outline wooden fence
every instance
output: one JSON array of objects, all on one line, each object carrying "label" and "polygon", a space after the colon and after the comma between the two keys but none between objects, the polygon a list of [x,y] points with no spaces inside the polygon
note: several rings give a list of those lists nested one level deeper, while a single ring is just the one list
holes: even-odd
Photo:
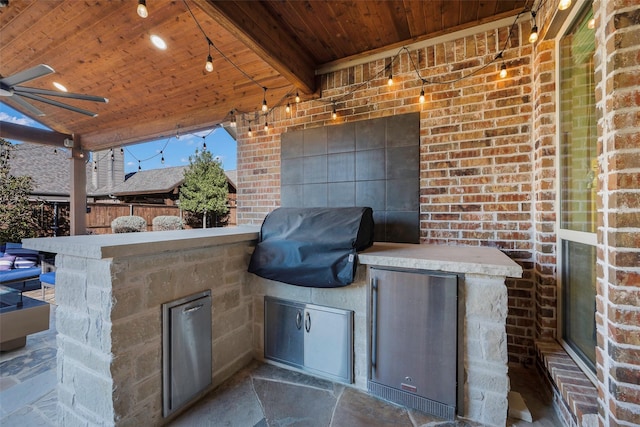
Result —
[{"label": "wooden fence", "polygon": [[86,220],[87,228],[87,232],[91,234],[111,234],[111,223],[116,217],[133,215],[142,217],[147,221],[147,231],[152,231],[152,221],[156,216],[167,215],[182,217],[182,213],[178,206],[132,204],[97,203],[87,203],[87,215]]},{"label": "wooden fence", "polygon": [[[191,228],[187,223],[189,214],[181,211],[178,206],[156,205],[137,203],[110,203],[92,202],[87,204],[87,211],[86,222],[87,234],[112,234],[111,223],[116,217],[134,215],[144,218],[147,223],[147,230],[152,232],[152,224],[153,218],[163,215],[176,216],[182,218],[185,223],[185,228]],[[60,202],[55,204],[33,203],[32,209],[38,223],[37,237],[58,236],[69,235],[69,202]],[[226,225],[237,225],[235,202],[230,207]],[[53,218],[57,216],[57,221]]]}]

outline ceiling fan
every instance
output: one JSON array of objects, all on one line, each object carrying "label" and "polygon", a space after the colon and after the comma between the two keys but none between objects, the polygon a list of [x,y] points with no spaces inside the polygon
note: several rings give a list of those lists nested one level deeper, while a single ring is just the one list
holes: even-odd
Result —
[{"label": "ceiling fan", "polygon": [[23,98],[26,98],[45,103],[62,108],[93,117],[97,117],[96,113],[41,96],[41,95],[107,103],[109,99],[96,96],[64,92],[20,86],[20,84],[30,81],[55,72],[53,68],[45,64],[41,64],[34,67],[0,79],[0,96],[10,97],[17,103],[35,115],[40,116],[46,115]]}]

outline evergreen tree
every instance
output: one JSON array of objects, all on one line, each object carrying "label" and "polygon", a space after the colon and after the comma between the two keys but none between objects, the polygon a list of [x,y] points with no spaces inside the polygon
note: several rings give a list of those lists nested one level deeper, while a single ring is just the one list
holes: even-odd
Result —
[{"label": "evergreen tree", "polygon": [[209,151],[204,150],[200,153],[196,152],[195,156],[190,157],[190,166],[184,173],[185,180],[180,189],[180,205],[182,209],[202,217],[203,228],[207,228],[207,218],[214,217],[216,227],[225,221],[228,213],[228,190],[227,179],[221,164],[218,160],[214,159]]},{"label": "evergreen tree", "polygon": [[37,222],[33,215],[29,201],[29,196],[33,190],[33,184],[31,176],[11,176],[9,172],[9,161],[11,153],[14,147],[10,142],[0,138],[0,242],[19,242],[24,238],[35,237],[38,226]]}]

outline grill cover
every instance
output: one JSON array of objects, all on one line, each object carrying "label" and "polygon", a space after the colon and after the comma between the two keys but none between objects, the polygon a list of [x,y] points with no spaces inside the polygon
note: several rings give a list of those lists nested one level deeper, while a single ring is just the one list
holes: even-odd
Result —
[{"label": "grill cover", "polygon": [[264,278],[300,286],[328,288],[345,286],[353,282],[356,266],[357,252],[372,246],[374,226],[372,209],[368,207],[346,207],[344,208],[278,208],[267,215],[261,227],[260,240],[252,255],[248,271]]}]

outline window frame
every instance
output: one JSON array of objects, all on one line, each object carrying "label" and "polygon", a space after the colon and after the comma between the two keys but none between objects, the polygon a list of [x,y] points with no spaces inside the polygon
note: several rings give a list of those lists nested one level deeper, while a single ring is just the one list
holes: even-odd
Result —
[{"label": "window frame", "polygon": [[579,0],[575,5],[562,24],[555,38],[555,75],[556,87],[555,100],[557,108],[555,113],[556,119],[556,129],[555,133],[556,139],[556,209],[556,256],[557,304],[557,338],[559,343],[581,370],[593,384],[597,384],[596,372],[582,360],[581,356],[564,340],[563,334],[565,321],[563,312],[564,302],[563,296],[564,292],[562,273],[564,265],[563,240],[591,246],[597,248],[597,231],[591,232],[579,231],[561,228],[562,222],[562,193],[561,184],[562,154],[561,147],[562,143],[561,126],[561,105],[562,105],[560,84],[561,80],[561,41],[566,34],[577,21],[587,7],[592,7],[592,2],[588,0]]}]

